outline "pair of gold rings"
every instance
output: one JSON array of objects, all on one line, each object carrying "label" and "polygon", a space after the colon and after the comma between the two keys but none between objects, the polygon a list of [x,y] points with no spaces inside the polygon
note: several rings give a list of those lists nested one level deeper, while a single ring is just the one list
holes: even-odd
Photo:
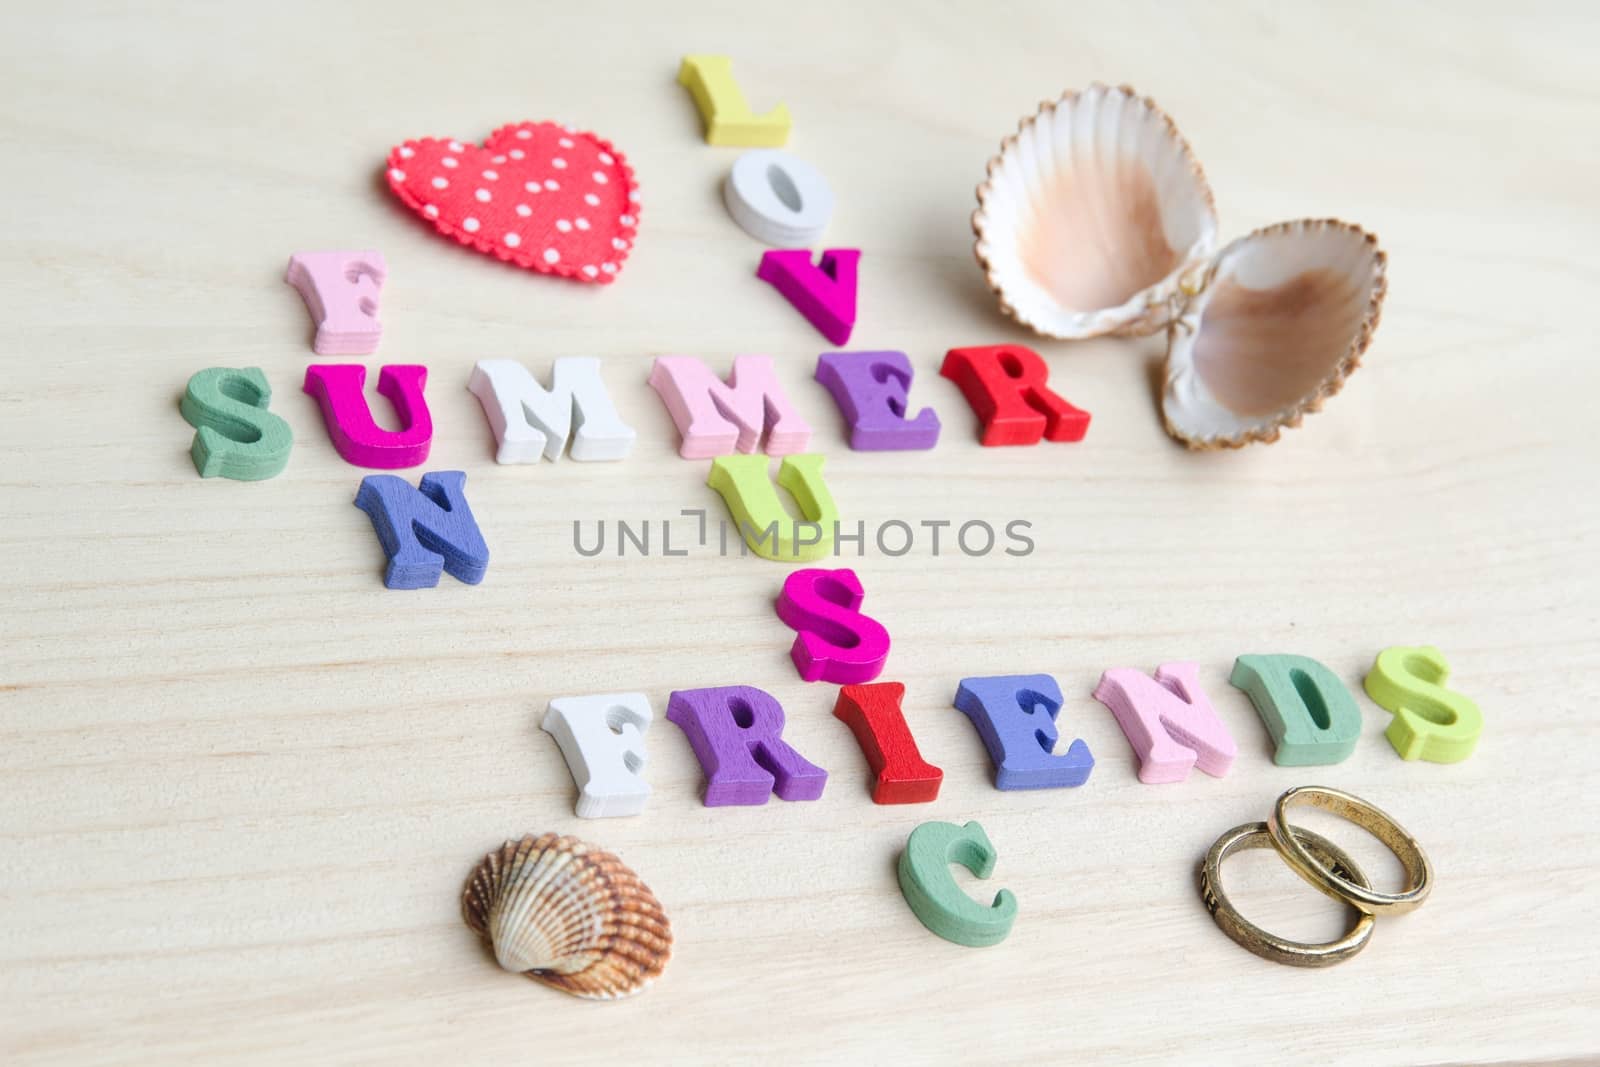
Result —
[{"label": "pair of gold rings", "polygon": [[[1364,800],[1337,789],[1303,785],[1280,795],[1267,821],[1242,824],[1223,834],[1208,851],[1201,869],[1201,893],[1207,908],[1221,929],[1238,944],[1267,959],[1293,966],[1320,967],[1342,962],[1362,950],[1370,940],[1376,915],[1405,913],[1421,905],[1431,891],[1433,876],[1430,863],[1416,840],[1384,812]],[[1331,942],[1312,944],[1278,937],[1247,921],[1229,902],[1222,889],[1219,872],[1225,859],[1234,852],[1272,846],[1286,863],[1315,888],[1354,909],[1358,919],[1342,937]],[[1296,804],[1309,805],[1338,815],[1369,831],[1396,855],[1406,872],[1406,886],[1398,893],[1377,892],[1350,856],[1323,836],[1288,824],[1287,811]]]}]

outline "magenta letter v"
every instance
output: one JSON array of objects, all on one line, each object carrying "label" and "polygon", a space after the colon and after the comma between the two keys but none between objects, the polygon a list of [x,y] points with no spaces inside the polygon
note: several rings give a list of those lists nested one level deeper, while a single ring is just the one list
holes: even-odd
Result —
[{"label": "magenta letter v", "polygon": [[423,394],[427,371],[422,365],[387,365],[381,368],[377,391],[394,405],[403,429],[387,432],[375,424],[363,392],[365,368],[358,364],[310,365],[306,372],[304,391],[319,400],[333,446],[346,461],[357,466],[381,469],[398,469],[422,464],[429,454],[432,432],[431,418]]},{"label": "magenta letter v", "polygon": [[847,344],[856,319],[857,289],[857,268],[861,253],[853,249],[833,249],[824,251],[819,265],[813,265],[808,250],[774,250],[764,253],[757,277],[775,286],[833,345]]}]

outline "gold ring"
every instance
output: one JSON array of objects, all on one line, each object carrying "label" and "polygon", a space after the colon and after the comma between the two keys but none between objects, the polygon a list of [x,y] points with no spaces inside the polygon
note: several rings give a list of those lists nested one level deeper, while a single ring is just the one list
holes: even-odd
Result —
[{"label": "gold ring", "polygon": [[[1283,964],[1302,967],[1325,967],[1344,961],[1361,951],[1370,939],[1375,921],[1371,915],[1357,912],[1357,920],[1347,933],[1336,941],[1324,943],[1303,943],[1273,935],[1244,919],[1228,900],[1221,888],[1220,869],[1223,862],[1232,852],[1269,846],[1273,843],[1265,823],[1255,822],[1240,825],[1226,832],[1210,847],[1201,869],[1201,893],[1207,908],[1220,928],[1235,942],[1259,956]],[[1325,858],[1332,868],[1359,885],[1367,885],[1366,877],[1352,859],[1334,844],[1311,831],[1295,828],[1292,834],[1310,851]]]},{"label": "gold ring", "polygon": [[[1326,894],[1344,902],[1369,915],[1402,913],[1418,908],[1430,892],[1433,878],[1431,865],[1417,841],[1384,812],[1364,800],[1337,789],[1307,785],[1288,790],[1279,797],[1266,824],[1272,842],[1287,863],[1308,882]],[[1351,880],[1320,860],[1297,839],[1303,832],[1288,826],[1287,809],[1299,801],[1342,817],[1369,831],[1396,855],[1407,873],[1406,887],[1399,893],[1385,893],[1372,889],[1364,879]]]}]

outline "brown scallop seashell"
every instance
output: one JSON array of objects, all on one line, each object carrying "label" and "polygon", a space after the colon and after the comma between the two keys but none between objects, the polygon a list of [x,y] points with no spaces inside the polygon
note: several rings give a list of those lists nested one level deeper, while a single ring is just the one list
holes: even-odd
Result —
[{"label": "brown scallop seashell", "polygon": [[548,833],[508,842],[486,856],[469,877],[461,893],[464,922],[490,945],[500,966],[581,998],[614,999],[637,993],[661,974],[671,954],[672,934],[665,912],[649,888],[616,856],[569,836]]}]

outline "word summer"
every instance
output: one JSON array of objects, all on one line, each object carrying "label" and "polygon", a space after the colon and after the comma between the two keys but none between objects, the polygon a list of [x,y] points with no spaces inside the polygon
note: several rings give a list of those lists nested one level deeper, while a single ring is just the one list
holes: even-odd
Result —
[{"label": "word summer", "polygon": [[[797,633],[790,656],[802,680],[840,684],[833,714],[852,730],[871,768],[873,801],[882,804],[930,802],[939,794],[944,772],[923,758],[902,711],[903,683],[879,680],[892,644],[886,627],[861,611],[865,591],[851,569],[805,568],[789,574],[776,601],[777,616]],[[776,697],[754,686],[734,685],[671,692],[666,718],[682,730],[707,777],[703,799],[706,806],[764,804],[772,794],[791,801],[820,799],[829,774],[783,740],[784,712]],[[1139,760],[1139,779],[1147,784],[1182,781],[1197,767],[1211,776],[1224,777],[1234,763],[1239,748],[1199,684],[1197,663],[1163,663],[1152,676],[1127,667],[1104,671],[1092,695],[1110,710]],[[1086,743],[1078,738],[1057,754],[1062,690],[1050,674],[973,677],[960,680],[952,703],[975,727],[993,763],[995,788],[1009,790],[1083,786],[1096,763]],[[1362,710],[1334,671],[1313,658],[1286,654],[1250,654],[1237,657],[1229,681],[1248,697],[1276,745],[1275,763],[1293,766],[1336,764],[1352,755],[1362,729]],[[648,799],[645,738],[654,714],[642,692],[558,697],[550,701],[541,726],[556,739],[579,790],[575,813],[586,818],[639,814]],[[1453,763],[1471,756],[1483,729],[1483,717],[1475,702],[1445,686],[1449,666],[1436,648],[1397,646],[1380,651],[1363,684],[1371,699],[1394,716],[1385,735],[1401,758]]]},{"label": "word summer", "polygon": [[[719,493],[749,550],[765,558],[793,561],[821,559],[835,553],[834,534],[842,519],[822,475],[823,456],[809,452],[813,428],[782,390],[767,355],[737,356],[726,380],[692,356],[665,356],[655,359],[648,380],[677,426],[683,458],[713,461],[706,483]],[[480,360],[466,386],[477,397],[497,442],[496,461],[505,465],[549,460],[616,461],[628,456],[637,433],[619,418],[593,357],[555,359],[547,388],[516,360]],[[394,406],[398,429],[378,426],[363,392],[368,368],[358,363],[317,363],[305,371],[303,390],[318,402],[330,439],[342,458],[355,466],[384,470],[418,467],[428,459],[434,432],[423,364],[381,365],[376,391]],[[269,410],[272,391],[261,369],[212,367],[191,376],[179,407],[196,432],[190,452],[199,474],[243,480],[269,479],[286,468],[294,442],[287,422]],[[991,446],[1082,440],[1091,417],[1049,389],[1047,365],[1037,353],[1019,344],[951,349],[939,372],[956,383],[979,419],[981,443]],[[849,446],[858,451],[927,450],[936,447],[942,424],[933,409],[910,412],[911,361],[899,351],[824,352],[817,361],[815,379],[831,394],[847,424]],[[482,580],[488,553],[464,496],[462,472],[433,472],[416,489],[394,476],[368,478],[358,494],[358,505],[369,511],[387,550],[421,558],[414,527],[419,522],[437,540],[447,528],[461,538],[454,551],[428,553],[462,581]],[[380,253],[317,252],[292,256],[286,278],[301,292],[317,328],[313,348],[320,354],[369,354],[379,344],[378,297],[387,271]],[[779,487],[793,497],[807,530],[820,529],[821,537],[802,536],[778,497]],[[807,285],[834,285],[827,273],[793,266]],[[783,457],[774,488],[763,453]]]},{"label": "word summer", "polygon": [[[835,521],[830,535],[820,524],[789,520],[790,542],[797,551],[821,544],[827,535],[834,557],[848,555],[851,547],[858,558],[866,555],[869,542],[880,555],[893,558],[906,555],[919,543],[925,543],[932,557],[958,552],[967,557],[983,557],[998,551],[1013,557],[1028,557],[1035,549],[1031,521],[1017,518],[1003,524],[1004,542],[993,524],[981,519],[958,522],[946,519],[925,520],[915,523],[891,518],[870,529],[859,519],[853,526]],[[687,557],[700,548],[728,557],[736,544],[739,556],[750,555],[753,545],[777,546],[781,524],[775,520],[764,529],[745,528],[730,539],[729,523],[722,519],[709,529],[705,509],[683,509],[682,516],[698,518],[698,540],[679,538],[676,548],[670,521],[614,521],[615,556],[625,557],[630,553],[645,557],[652,555],[652,527],[658,532],[655,552],[664,557]],[[581,519],[573,522],[573,549],[583,557],[598,557],[607,550],[607,520],[600,519],[586,536]]]}]

